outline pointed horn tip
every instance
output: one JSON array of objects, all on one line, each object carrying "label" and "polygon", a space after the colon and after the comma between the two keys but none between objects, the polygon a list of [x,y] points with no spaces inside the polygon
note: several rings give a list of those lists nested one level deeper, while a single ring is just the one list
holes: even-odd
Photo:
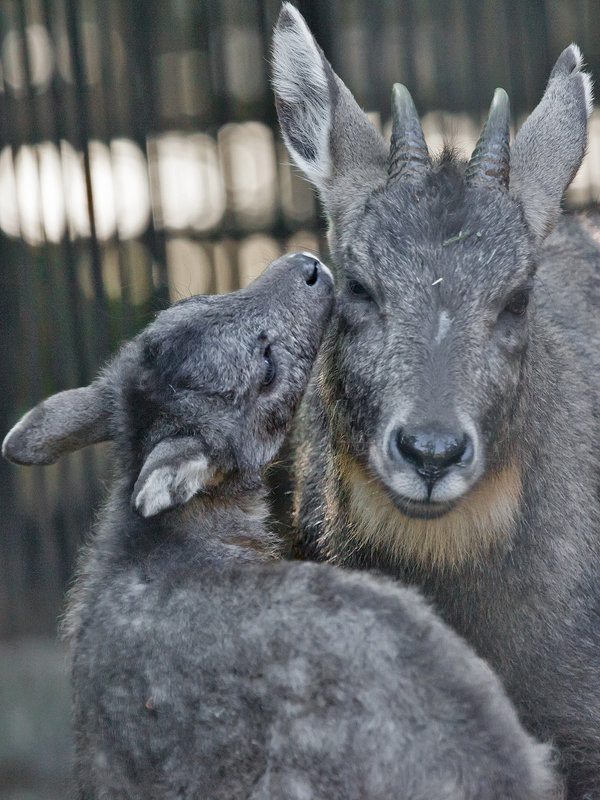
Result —
[{"label": "pointed horn tip", "polygon": [[431,163],[418,115],[413,100],[407,87],[399,83],[394,83],[392,91],[392,132],[389,157],[388,182],[394,181],[402,177],[412,180],[417,179],[427,171]]},{"label": "pointed horn tip", "polygon": [[412,97],[407,87],[400,83],[394,83],[392,90],[392,109],[405,110],[416,111]]},{"label": "pointed horn tip", "polygon": [[468,184],[493,187],[498,186],[504,188],[508,187],[509,160],[509,138],[510,108],[508,95],[504,89],[496,88],[485,124],[482,132],[465,171],[465,179]]},{"label": "pointed horn tip", "polygon": [[495,89],[490,109],[490,113],[494,112],[499,111],[509,110],[510,101],[507,92],[502,88],[497,88]]},{"label": "pointed horn tip", "polygon": [[404,95],[408,94],[409,96],[409,91],[407,87],[401,83],[397,82],[393,84],[392,91],[393,96],[398,95]]}]

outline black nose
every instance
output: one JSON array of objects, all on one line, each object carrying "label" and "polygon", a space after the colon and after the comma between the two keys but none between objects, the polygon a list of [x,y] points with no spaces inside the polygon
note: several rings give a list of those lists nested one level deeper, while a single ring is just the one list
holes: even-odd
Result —
[{"label": "black nose", "polygon": [[397,462],[407,462],[412,465],[417,473],[427,482],[429,496],[434,484],[454,466],[461,467],[467,466],[473,460],[474,450],[472,440],[466,433],[459,434],[435,428],[410,431],[406,429],[398,429],[392,433],[390,441],[390,456]]},{"label": "black nose", "polygon": [[314,286],[319,280],[323,272],[323,268],[321,262],[314,256],[310,254],[301,252],[293,255],[291,259],[299,268],[304,279],[307,285]]}]

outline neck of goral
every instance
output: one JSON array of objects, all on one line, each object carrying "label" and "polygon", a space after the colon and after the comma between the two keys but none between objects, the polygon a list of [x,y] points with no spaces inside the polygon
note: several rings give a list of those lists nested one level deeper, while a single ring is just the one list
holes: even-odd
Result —
[{"label": "neck of goral", "polygon": [[185,504],[163,514],[159,523],[165,530],[165,534],[185,539],[188,544],[195,544],[205,553],[208,560],[224,561],[269,560],[278,556],[278,538],[269,531],[268,521],[269,511],[265,498],[265,487],[261,481],[251,486],[241,485],[228,481],[206,493],[199,493]]}]

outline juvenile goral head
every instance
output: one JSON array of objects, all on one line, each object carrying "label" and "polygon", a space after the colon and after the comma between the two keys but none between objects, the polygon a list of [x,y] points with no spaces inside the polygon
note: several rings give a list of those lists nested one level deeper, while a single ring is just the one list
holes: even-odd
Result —
[{"label": "juvenile goral head", "polygon": [[295,161],[319,189],[330,219],[330,240],[337,272],[338,312],[326,338],[322,380],[325,405],[341,466],[383,490],[407,518],[441,519],[505,469],[515,472],[506,438],[522,386],[523,367],[535,315],[535,278],[537,250],[559,215],[561,196],[581,162],[585,148],[587,118],[591,110],[591,84],[577,46],[571,45],[558,58],[543,98],[509,147],[509,99],[503,90],[496,91],[481,138],[466,168],[448,151],[431,161],[412,99],[405,88],[396,84],[393,94],[393,133],[389,150],[317,47],[299,12],[285,4],[274,34],[274,88],[284,139]]},{"label": "juvenile goral head", "polygon": [[3,442],[3,456],[22,464],[50,464],[63,454],[103,440],[117,441],[116,455],[130,484],[132,506],[145,518],[187,502],[192,496],[230,478],[258,484],[261,469],[276,455],[304,390],[333,304],[333,283],[330,271],[312,254],[298,253],[281,257],[247,288],[227,295],[191,297],[164,311],[137,337],[123,348],[91,386],[62,392],[39,404],[14,426]]}]

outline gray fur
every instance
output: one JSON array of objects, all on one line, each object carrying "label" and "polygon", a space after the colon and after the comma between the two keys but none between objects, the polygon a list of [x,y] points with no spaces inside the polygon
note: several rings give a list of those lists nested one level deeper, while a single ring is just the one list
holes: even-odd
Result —
[{"label": "gray fur", "polygon": [[587,122],[593,107],[592,85],[591,76],[581,71],[584,59],[577,45],[571,45],[560,56],[553,70],[545,93],[541,101],[522,127],[512,149],[511,158],[511,194],[521,202],[530,228],[538,240],[542,240],[553,227],[560,212],[560,203],[566,186],[571,182],[581,163],[585,150]]},{"label": "gray fur", "polygon": [[[542,241],[557,220],[561,197],[584,155],[592,82],[581,70],[581,53],[573,44],[561,54],[540,104],[518,134],[510,152],[505,135],[485,143],[476,161],[494,166],[465,181],[464,168],[448,150],[418,180],[385,182],[386,165],[349,169],[334,163],[344,183],[322,196],[330,221],[330,241],[338,279],[338,310],[325,336],[317,372],[302,407],[297,432],[295,509],[299,528],[297,554],[360,567],[376,567],[425,589],[447,620],[498,670],[530,730],[560,746],[571,798],[600,798],[600,530],[598,513],[600,349],[598,318],[600,303],[600,251],[593,241],[599,222],[566,218]],[[435,473],[411,454],[411,441],[428,444],[416,454],[434,454],[445,440],[461,443],[465,454]],[[508,129],[501,92],[492,111]],[[356,161],[368,140],[356,140]],[[280,119],[284,131],[294,111]],[[310,103],[310,87],[298,103]],[[278,63],[273,86],[279,92]]]},{"label": "gray fur", "polygon": [[[39,404],[20,420],[5,437],[2,447],[2,455],[16,463],[48,465],[53,463],[63,454],[87,445],[105,441],[109,436],[106,426],[109,389],[100,381],[88,387],[69,390],[58,394]],[[51,419],[51,432],[48,424]]]},{"label": "gray fur", "polygon": [[[275,455],[307,380],[333,299],[331,278],[322,268],[319,286],[302,284],[294,257],[283,257],[247,290],[227,296],[190,299],[164,312],[107,367],[101,381],[113,388],[108,430],[115,443],[116,475],[112,493],[85,553],[69,605],[65,626],[72,648],[77,785],[79,798],[208,798],[384,800],[400,796],[414,800],[556,799],[560,790],[549,767],[549,749],[526,735],[494,674],[432,612],[414,589],[400,587],[388,580],[324,565],[276,561],[273,537],[267,533],[260,469]],[[277,374],[271,386],[262,387],[264,342],[270,341]],[[187,500],[190,479],[200,491]],[[46,418],[47,436],[54,437],[52,418]]]},{"label": "gray fur", "polygon": [[293,158],[320,190],[323,197],[328,197],[342,186],[345,174],[360,171],[370,178],[373,169],[386,169],[387,150],[382,139],[345,86],[335,74],[308,30],[307,26],[297,9],[289,3],[284,3],[273,40],[274,70],[273,80],[277,88],[276,100],[279,117],[287,122],[282,128],[285,141]]}]

